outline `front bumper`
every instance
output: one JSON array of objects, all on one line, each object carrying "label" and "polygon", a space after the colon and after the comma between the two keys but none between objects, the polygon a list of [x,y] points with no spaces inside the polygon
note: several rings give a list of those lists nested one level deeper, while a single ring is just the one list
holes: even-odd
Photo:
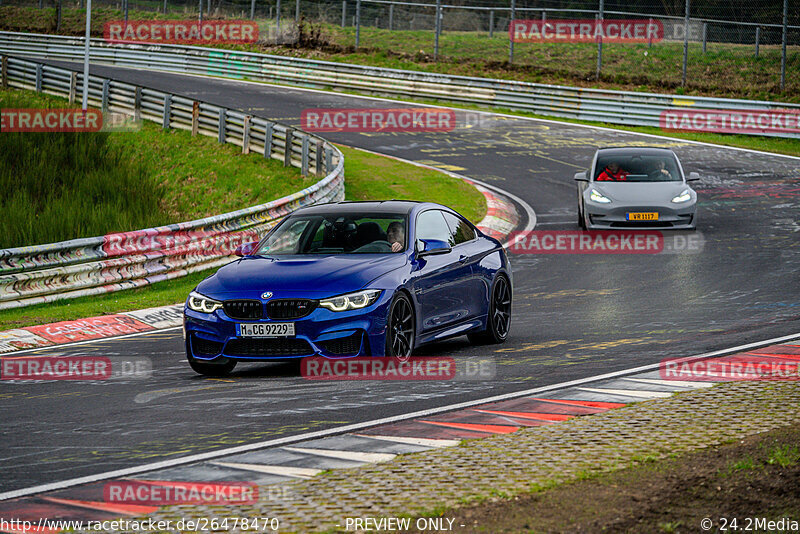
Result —
[{"label": "front bumper", "polygon": [[[376,302],[364,309],[341,312],[334,312],[324,308],[317,308],[308,315],[299,319],[275,320],[266,319],[250,320],[239,320],[228,317],[221,308],[210,314],[197,312],[184,307],[184,330],[187,356],[191,359],[208,362],[230,359],[238,361],[283,361],[318,355],[330,358],[346,358],[360,356],[383,356],[385,348],[385,338],[388,309],[393,296],[391,291],[383,291]],[[236,336],[236,323],[269,323],[273,322],[293,322],[295,326],[295,337],[245,338]]]},{"label": "front bumper", "polygon": [[[607,207],[586,203],[585,207],[587,228],[592,230],[601,229],[639,229],[646,230],[681,229],[696,229],[696,202],[688,202],[675,207],[630,205],[626,206],[615,205]],[[627,214],[633,212],[658,212],[658,220],[652,221],[631,221],[627,220]]]}]

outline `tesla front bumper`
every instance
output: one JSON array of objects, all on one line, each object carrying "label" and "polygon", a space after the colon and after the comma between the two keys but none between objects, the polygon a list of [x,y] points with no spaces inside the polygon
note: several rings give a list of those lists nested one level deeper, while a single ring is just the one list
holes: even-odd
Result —
[{"label": "tesla front bumper", "polygon": [[[696,202],[689,202],[672,206],[650,206],[634,205],[622,206],[617,204],[610,206],[605,206],[587,202],[585,206],[587,229],[650,229],[654,230],[669,229],[694,229],[696,225]],[[631,220],[631,214],[639,213],[657,213],[657,220]]]}]

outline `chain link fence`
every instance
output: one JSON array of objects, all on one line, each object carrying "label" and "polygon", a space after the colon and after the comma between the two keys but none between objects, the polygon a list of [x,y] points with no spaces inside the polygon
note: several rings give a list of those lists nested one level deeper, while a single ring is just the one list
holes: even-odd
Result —
[{"label": "chain link fence", "polygon": [[[292,43],[291,31],[296,32],[295,21],[303,20],[319,26],[327,43],[348,51],[353,47],[369,51],[383,51],[415,60],[460,62],[481,61],[534,67],[548,73],[563,73],[586,80],[603,80],[628,84],[664,84],[665,89],[689,85],[705,76],[716,77],[722,93],[729,78],[749,77],[754,90],[760,85],[773,91],[800,91],[800,0],[757,2],[750,0],[629,0],[428,0],[419,1],[391,0],[93,0],[93,9],[114,9],[123,16],[131,12],[149,12],[174,17],[197,18],[253,18],[260,21],[265,43]],[[637,43],[610,42],[595,38],[594,42],[513,42],[509,29],[513,20],[535,20],[554,25],[561,21],[626,20],[660,25],[659,38]],[[84,0],[0,0],[0,6],[23,6],[47,9],[83,8]],[[276,24],[285,31],[275,33]],[[717,74],[723,66],[728,71]]]}]

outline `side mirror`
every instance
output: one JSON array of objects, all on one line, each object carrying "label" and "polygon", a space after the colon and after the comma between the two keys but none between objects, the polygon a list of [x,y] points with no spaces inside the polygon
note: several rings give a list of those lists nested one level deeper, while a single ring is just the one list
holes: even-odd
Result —
[{"label": "side mirror", "polygon": [[699,173],[695,172],[690,172],[689,177],[685,180],[688,182],[693,182],[700,181],[700,177]]},{"label": "side mirror", "polygon": [[243,243],[236,248],[234,252],[235,255],[241,257],[249,256],[255,249],[258,244],[258,241],[253,241],[251,242]]},{"label": "side mirror", "polygon": [[574,180],[576,181],[587,182],[589,181],[587,175],[588,174],[584,171],[585,172],[579,172],[574,175]]},{"label": "side mirror", "polygon": [[416,256],[421,257],[429,255],[436,255],[449,253],[452,249],[447,242],[441,240],[431,239],[420,239],[419,242],[421,242],[423,247]]}]

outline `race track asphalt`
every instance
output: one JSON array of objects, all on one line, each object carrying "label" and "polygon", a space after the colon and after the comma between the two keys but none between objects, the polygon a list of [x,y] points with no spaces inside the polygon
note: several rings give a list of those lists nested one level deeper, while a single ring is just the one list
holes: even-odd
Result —
[{"label": "race track asphalt", "polygon": [[[574,173],[587,167],[597,146],[640,145],[673,147],[687,171],[699,171],[699,233],[705,242],[701,252],[651,255],[570,255],[512,254],[515,298],[510,339],[502,346],[472,347],[462,337],[420,350],[426,355],[491,356],[497,360],[497,375],[493,380],[461,382],[310,382],[300,377],[296,366],[288,364],[243,364],[227,379],[203,379],[185,364],[180,329],[82,345],[41,350],[34,355],[83,354],[150,358],[154,369],[152,378],[91,382],[1,383],[0,396],[3,400],[0,492],[315,430],[575,379],[798,332],[800,315],[800,160],[569,124],[459,111],[459,127],[449,133],[323,133],[332,141],[432,165],[492,184],[520,197],[536,210],[537,230],[577,230]],[[301,111],[308,108],[397,108],[400,104],[352,96],[173,74],[93,66],[92,73],[209,102],[300,127]]]}]

